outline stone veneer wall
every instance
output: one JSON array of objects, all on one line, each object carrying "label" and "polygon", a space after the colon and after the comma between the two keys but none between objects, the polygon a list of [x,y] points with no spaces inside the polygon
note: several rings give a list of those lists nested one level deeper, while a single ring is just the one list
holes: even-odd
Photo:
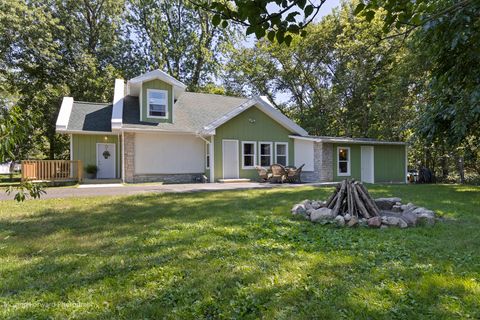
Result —
[{"label": "stone veneer wall", "polygon": [[172,174],[135,174],[135,133],[130,133],[124,132],[125,164],[125,181],[128,183],[155,182],[178,183],[186,183],[199,182],[203,181],[203,173]]},{"label": "stone veneer wall", "polygon": [[135,133],[130,133],[124,132],[124,154],[125,178],[125,182],[132,183],[134,182],[134,173],[135,167],[134,163],[135,141]]},{"label": "stone veneer wall", "polygon": [[331,182],[333,181],[333,144],[329,143],[317,143],[320,145],[321,151],[320,151],[322,155],[321,157],[320,172],[320,181],[324,181]]}]

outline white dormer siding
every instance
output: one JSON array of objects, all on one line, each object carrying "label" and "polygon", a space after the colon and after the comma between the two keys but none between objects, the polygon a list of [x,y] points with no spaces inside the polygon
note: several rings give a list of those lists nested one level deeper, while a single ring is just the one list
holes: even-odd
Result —
[{"label": "white dormer siding", "polygon": [[64,97],[62,102],[58,116],[56,123],[56,130],[59,131],[63,131],[67,130],[68,124],[72,110],[74,99],[73,101],[73,97]]}]

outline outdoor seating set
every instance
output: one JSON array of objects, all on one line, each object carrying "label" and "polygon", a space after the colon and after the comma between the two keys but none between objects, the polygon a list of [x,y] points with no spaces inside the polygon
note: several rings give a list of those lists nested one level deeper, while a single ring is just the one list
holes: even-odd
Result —
[{"label": "outdoor seating set", "polygon": [[260,178],[262,182],[285,183],[283,182],[294,183],[296,182],[301,183],[301,174],[304,164],[303,164],[298,168],[291,166],[285,166],[278,164],[274,164],[267,168],[257,166],[256,168]]}]

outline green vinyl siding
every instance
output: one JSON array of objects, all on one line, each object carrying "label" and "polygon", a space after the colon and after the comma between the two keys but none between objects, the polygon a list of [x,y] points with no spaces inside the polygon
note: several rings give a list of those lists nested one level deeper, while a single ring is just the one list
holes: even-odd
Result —
[{"label": "green vinyl siding", "polygon": [[[374,149],[374,178],[375,182],[405,182],[405,145],[373,145]],[[333,144],[333,165],[334,181],[340,181],[346,178],[352,179],[361,180],[361,144]],[[337,158],[338,156],[338,147],[350,147],[350,176],[338,176]]]},{"label": "green vinyl siding", "polygon": [[[172,103],[172,96],[173,92],[172,89],[172,85],[157,79],[155,80],[147,81],[142,84],[142,89],[141,106],[140,106],[142,114],[142,121],[159,123],[164,122],[172,123],[173,108]],[[168,119],[148,118],[147,89],[151,89],[166,90],[168,93],[167,101],[168,107]]]},{"label": "green vinyl siding", "polygon": [[[223,178],[222,155],[222,143],[223,139],[238,140],[239,152],[239,178],[246,178],[254,180],[258,180],[258,175],[256,169],[242,169],[242,154],[241,149],[242,145],[242,141],[253,141],[257,142],[257,152],[256,163],[259,164],[259,147],[258,142],[284,142],[288,143],[288,165],[294,165],[294,146],[293,139],[289,138],[292,133],[262,111],[256,107],[251,107],[227,122],[216,129],[216,133],[214,139],[214,147],[215,151],[214,162],[215,180]],[[272,160],[275,161],[275,156]]]},{"label": "green vinyl siding", "polygon": [[375,182],[406,182],[405,171],[405,156],[406,146],[402,145],[376,145],[375,147],[374,158],[375,166],[374,170]]},{"label": "green vinyl siding", "polygon": [[[334,181],[340,181],[346,178],[360,180],[361,176],[361,146],[356,144],[333,144],[333,151]],[[338,147],[346,147],[350,148],[350,176],[338,176],[337,158],[338,158]]]},{"label": "green vinyl siding", "polygon": [[[121,178],[121,147],[119,143],[117,135],[90,135],[72,134],[73,160],[82,160],[84,169],[88,165],[96,165],[96,143],[115,143],[116,155],[116,172],[117,178]],[[86,174],[84,170],[84,175]]]}]

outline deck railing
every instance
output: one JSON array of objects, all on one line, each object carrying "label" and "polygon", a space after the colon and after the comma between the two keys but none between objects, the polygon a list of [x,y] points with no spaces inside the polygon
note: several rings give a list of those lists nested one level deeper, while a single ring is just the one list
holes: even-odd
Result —
[{"label": "deck railing", "polygon": [[22,181],[30,180],[43,181],[82,181],[83,177],[83,165],[81,160],[22,160]]}]

